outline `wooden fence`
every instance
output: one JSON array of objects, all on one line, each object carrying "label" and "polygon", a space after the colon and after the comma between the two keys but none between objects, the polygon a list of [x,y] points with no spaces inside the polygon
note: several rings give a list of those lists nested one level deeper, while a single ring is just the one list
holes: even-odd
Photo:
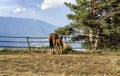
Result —
[{"label": "wooden fence", "polygon": [[[0,36],[0,48],[28,48],[29,50],[30,51],[31,51],[31,47],[37,48],[41,46],[48,46],[49,45],[48,41],[48,37],[21,37],[7,36]],[[75,47],[72,48],[74,49],[83,49],[81,47],[77,46]],[[68,43],[71,44],[79,44],[82,42],[78,42],[76,43]]]}]

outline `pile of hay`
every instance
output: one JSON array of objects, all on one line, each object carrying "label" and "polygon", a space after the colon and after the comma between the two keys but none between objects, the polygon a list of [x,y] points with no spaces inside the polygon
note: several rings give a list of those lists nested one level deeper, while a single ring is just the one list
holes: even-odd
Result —
[{"label": "pile of hay", "polygon": [[65,43],[63,45],[63,52],[61,53],[66,54],[71,54],[75,52],[75,50],[73,50],[71,46],[69,44]]}]

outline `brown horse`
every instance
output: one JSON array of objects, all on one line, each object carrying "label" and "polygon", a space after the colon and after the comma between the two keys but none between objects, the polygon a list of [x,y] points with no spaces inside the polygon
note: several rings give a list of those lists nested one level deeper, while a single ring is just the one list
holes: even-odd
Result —
[{"label": "brown horse", "polygon": [[59,38],[57,34],[53,33],[50,33],[48,37],[49,42],[49,46],[51,50],[51,53],[54,54],[55,54],[54,48],[56,48],[56,39],[58,39]]},{"label": "brown horse", "polygon": [[62,36],[59,37],[61,38],[57,38],[56,41],[57,50],[58,54],[62,54],[63,48]]}]

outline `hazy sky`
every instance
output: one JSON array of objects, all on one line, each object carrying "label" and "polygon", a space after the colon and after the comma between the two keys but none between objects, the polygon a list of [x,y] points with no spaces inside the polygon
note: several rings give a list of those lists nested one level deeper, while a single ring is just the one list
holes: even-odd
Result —
[{"label": "hazy sky", "polygon": [[63,2],[68,2],[75,3],[75,0],[0,0],[0,16],[10,17],[14,17],[27,18],[39,19],[43,21],[45,21],[54,25],[63,26],[69,24],[70,21],[67,19],[66,14],[69,14],[71,12],[69,8],[63,4],[65,3]]}]

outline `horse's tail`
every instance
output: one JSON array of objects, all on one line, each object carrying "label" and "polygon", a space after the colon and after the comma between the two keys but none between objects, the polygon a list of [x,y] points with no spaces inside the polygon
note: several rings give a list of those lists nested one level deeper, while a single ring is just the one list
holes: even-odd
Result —
[{"label": "horse's tail", "polygon": [[53,46],[53,44],[52,37],[49,37],[49,47]]}]

